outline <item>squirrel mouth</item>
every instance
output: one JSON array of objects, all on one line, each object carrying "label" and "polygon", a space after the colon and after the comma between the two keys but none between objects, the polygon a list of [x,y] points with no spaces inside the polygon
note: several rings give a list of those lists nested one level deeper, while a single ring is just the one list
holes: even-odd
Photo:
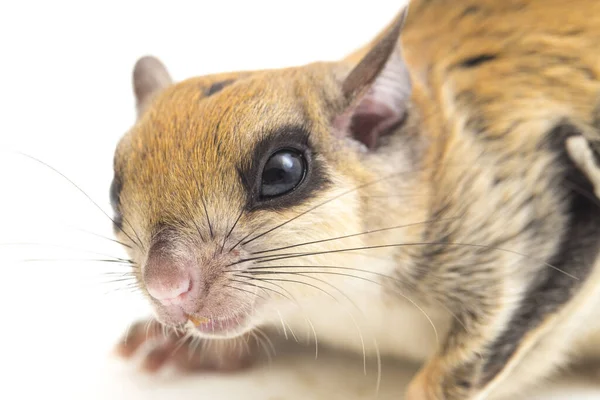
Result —
[{"label": "squirrel mouth", "polygon": [[236,315],[229,317],[208,318],[204,317],[189,315],[188,319],[193,325],[195,329],[205,334],[212,334],[221,336],[225,334],[230,334],[240,330],[246,323],[247,317],[244,315]]}]

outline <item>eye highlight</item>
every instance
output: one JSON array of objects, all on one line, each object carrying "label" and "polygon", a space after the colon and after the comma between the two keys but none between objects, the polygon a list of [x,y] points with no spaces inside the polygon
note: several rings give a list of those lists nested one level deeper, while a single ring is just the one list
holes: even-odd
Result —
[{"label": "eye highlight", "polygon": [[302,152],[291,148],[286,148],[273,153],[267,161],[262,172],[260,192],[260,196],[265,199],[276,197],[289,193],[298,187],[302,183],[307,172],[307,162]]}]

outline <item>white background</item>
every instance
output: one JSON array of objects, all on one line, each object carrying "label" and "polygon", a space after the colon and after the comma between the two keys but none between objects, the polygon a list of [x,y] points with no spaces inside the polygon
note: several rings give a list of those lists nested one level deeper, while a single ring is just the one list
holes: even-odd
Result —
[{"label": "white background", "polygon": [[[111,223],[86,197],[51,169],[11,151],[20,151],[43,160],[73,180],[108,213],[108,189],[112,175],[112,154],[117,141],[134,121],[134,101],[131,89],[131,70],[138,57],[152,53],[164,61],[175,79],[230,70],[280,67],[339,58],[371,38],[400,8],[403,1],[356,2],[342,1],[168,1],[70,2],[68,1],[2,2],[0,6],[0,244],[0,383],[0,399],[43,398],[56,395],[61,398],[112,399],[157,398],[237,398],[236,391],[241,391],[245,398],[267,399],[266,391],[274,399],[315,398],[358,398],[372,386],[372,376],[361,378],[361,363],[325,357],[316,361],[308,357],[302,362],[279,361],[276,368],[260,368],[236,377],[196,377],[175,381],[158,381],[140,377],[110,357],[110,349],[128,323],[147,312],[145,303],[123,289],[125,284],[100,284],[110,278],[102,273],[123,271],[116,265],[86,261],[100,256],[89,252],[123,255],[118,245],[79,230],[111,236]],[[391,368],[384,370],[382,398],[396,398],[411,372]],[[567,398],[575,399],[575,393],[566,388]],[[600,392],[588,392],[589,398],[599,398]]]}]

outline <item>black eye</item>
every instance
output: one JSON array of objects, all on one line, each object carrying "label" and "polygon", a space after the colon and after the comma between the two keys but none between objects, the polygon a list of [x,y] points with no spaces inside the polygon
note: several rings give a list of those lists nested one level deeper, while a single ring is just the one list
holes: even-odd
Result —
[{"label": "black eye", "polygon": [[307,165],[305,158],[299,151],[291,149],[285,149],[277,152],[272,155],[267,162],[263,170],[262,176],[261,197],[267,198],[279,196],[287,193],[295,189],[302,181],[306,175]]}]

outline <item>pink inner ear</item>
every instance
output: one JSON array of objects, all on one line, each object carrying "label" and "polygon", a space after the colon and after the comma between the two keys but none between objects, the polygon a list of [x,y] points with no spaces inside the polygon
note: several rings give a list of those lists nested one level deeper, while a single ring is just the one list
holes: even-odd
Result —
[{"label": "pink inner ear", "polygon": [[379,137],[390,132],[390,128],[401,122],[405,115],[411,92],[410,76],[399,52],[393,52],[383,68],[365,93],[360,93],[358,98],[354,99],[354,104],[334,120],[334,127],[337,135],[351,137],[364,144],[367,148],[372,149],[376,147]]},{"label": "pink inner ear", "polygon": [[379,101],[375,98],[374,93],[370,90],[356,107],[337,117],[334,122],[334,128],[339,136],[349,136],[362,143],[369,149],[374,149],[380,136],[386,134],[390,128],[401,121],[405,112],[404,108],[396,110],[389,104],[385,102]]},{"label": "pink inner ear", "polygon": [[356,109],[353,116],[349,127],[351,135],[357,140],[361,142],[370,149],[375,147],[380,136],[387,133],[388,129],[399,122],[403,115],[403,111],[395,110],[385,103],[375,101],[371,96],[367,95]]}]

